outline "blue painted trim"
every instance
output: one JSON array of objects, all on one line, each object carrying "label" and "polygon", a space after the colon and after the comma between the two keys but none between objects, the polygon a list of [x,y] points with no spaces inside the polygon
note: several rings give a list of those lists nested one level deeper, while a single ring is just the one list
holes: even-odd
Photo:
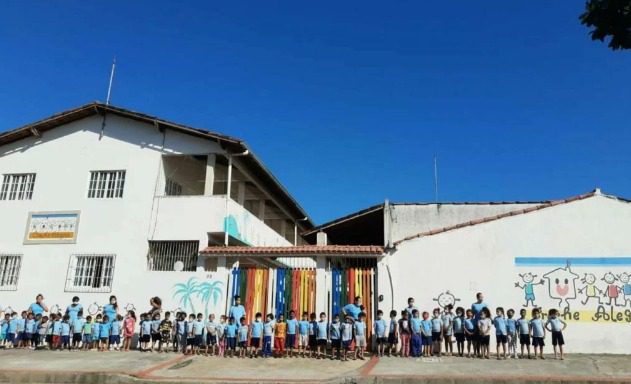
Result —
[{"label": "blue painted trim", "polygon": [[516,266],[559,266],[563,267],[569,263],[572,266],[631,266],[631,257],[625,257],[516,257],[514,260]]}]

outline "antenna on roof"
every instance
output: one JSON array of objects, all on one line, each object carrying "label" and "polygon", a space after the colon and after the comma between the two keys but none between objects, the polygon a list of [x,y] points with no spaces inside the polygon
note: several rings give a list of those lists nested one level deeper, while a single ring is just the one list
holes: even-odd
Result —
[{"label": "antenna on roof", "polygon": [[106,101],[106,105],[109,105],[111,100],[111,93],[116,64],[116,57],[114,56],[110,75],[108,88]]},{"label": "antenna on roof", "polygon": [[434,165],[434,186],[435,198],[435,202],[438,203],[438,166],[437,157],[435,154],[433,159]]}]

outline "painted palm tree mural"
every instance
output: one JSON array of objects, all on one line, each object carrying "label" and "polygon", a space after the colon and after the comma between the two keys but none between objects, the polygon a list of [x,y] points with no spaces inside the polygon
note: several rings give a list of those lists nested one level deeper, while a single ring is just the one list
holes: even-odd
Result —
[{"label": "painted palm tree mural", "polygon": [[210,301],[212,300],[213,307],[217,305],[222,294],[222,288],[223,282],[219,281],[198,281],[196,277],[192,277],[183,283],[178,283],[174,285],[174,289],[173,298],[179,300],[179,304],[183,309],[192,313],[197,313],[194,303],[196,299],[200,300],[204,309],[205,317],[209,316],[208,315]]}]

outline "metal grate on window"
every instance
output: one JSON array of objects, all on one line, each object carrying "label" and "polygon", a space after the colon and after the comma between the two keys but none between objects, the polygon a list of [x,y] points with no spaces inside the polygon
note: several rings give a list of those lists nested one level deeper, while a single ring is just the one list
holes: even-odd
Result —
[{"label": "metal grate on window", "polygon": [[3,175],[3,180],[2,185],[0,188],[0,200],[31,200],[32,198],[36,174],[34,173],[24,173],[22,174],[7,174]]},{"label": "metal grate on window", "polygon": [[167,179],[165,185],[165,195],[168,196],[178,196],[182,195],[182,185],[181,185],[174,181],[170,179]]},{"label": "metal grate on window", "polygon": [[154,271],[172,271],[181,270],[178,268],[176,270],[176,263],[181,262],[178,267],[182,267],[181,271],[195,271],[197,264],[199,248],[199,241],[149,241],[149,249],[147,259],[148,269]]},{"label": "metal grate on window", "polygon": [[10,290],[17,290],[18,280],[21,266],[22,254],[0,254],[0,289],[5,291]]},{"label": "metal grate on window", "polygon": [[111,292],[114,270],[116,256],[112,254],[73,254],[70,258],[68,269],[65,292]]},{"label": "metal grate on window", "polygon": [[122,198],[123,196],[126,172],[125,170],[115,170],[111,171],[92,171],[90,174],[90,179],[88,191],[88,198]]}]

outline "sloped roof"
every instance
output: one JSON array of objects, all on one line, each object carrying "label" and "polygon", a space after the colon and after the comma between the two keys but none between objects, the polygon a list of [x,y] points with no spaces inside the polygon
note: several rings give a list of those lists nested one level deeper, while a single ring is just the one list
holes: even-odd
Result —
[{"label": "sloped roof", "polygon": [[262,184],[268,187],[271,194],[279,196],[286,205],[294,219],[298,220],[308,218],[304,221],[298,221],[298,225],[302,226],[306,230],[313,227],[313,223],[299,203],[294,199],[284,187],[259,159],[254,155],[245,142],[237,138],[213,132],[176,123],[153,116],[98,102],[94,102],[64,111],[27,125],[15,129],[0,133],[0,146],[4,145],[32,136],[39,136],[52,129],[90,116],[111,114],[153,125],[160,129],[170,129],[182,133],[218,142],[221,146],[229,152],[240,153],[247,150],[250,154],[239,159],[247,167],[253,171],[254,176],[258,178]]},{"label": "sloped roof", "polygon": [[469,221],[462,223],[418,233],[399,240],[393,243],[395,247],[404,242],[422,237],[430,236],[458,229],[499,220],[505,218],[529,213],[556,206],[590,198],[596,195],[600,195],[599,189],[591,192],[559,200],[554,200],[530,207],[483,218]]},{"label": "sloped roof", "polygon": [[199,253],[209,255],[213,254],[218,255],[269,255],[274,256],[278,255],[287,256],[297,255],[304,256],[327,255],[371,255],[378,256],[383,254],[384,248],[380,246],[334,245],[326,245],[322,246],[314,245],[304,245],[300,246],[288,246],[284,247],[280,246],[257,246],[253,247],[247,246],[215,246],[207,247]]}]

